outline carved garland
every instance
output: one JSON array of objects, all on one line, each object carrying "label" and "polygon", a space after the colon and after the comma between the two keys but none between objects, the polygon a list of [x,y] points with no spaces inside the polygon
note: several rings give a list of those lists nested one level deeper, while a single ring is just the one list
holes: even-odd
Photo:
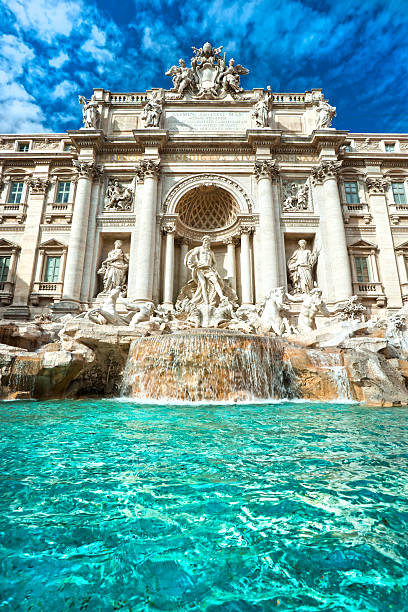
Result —
[{"label": "carved garland", "polygon": [[254,207],[251,199],[247,194],[244,188],[235,181],[225,176],[213,174],[200,174],[182,180],[172,188],[162,203],[161,214],[166,214],[169,209],[173,210],[176,202],[179,198],[180,193],[185,189],[190,188],[192,189],[201,185],[208,186],[217,186],[223,188],[230,192],[233,197],[235,197],[234,192],[239,192],[240,196],[245,202],[249,213],[252,213]]}]

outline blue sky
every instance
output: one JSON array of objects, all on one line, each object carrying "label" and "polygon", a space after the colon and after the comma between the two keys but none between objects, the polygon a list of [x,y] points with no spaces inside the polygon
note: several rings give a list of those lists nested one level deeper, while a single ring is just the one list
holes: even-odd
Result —
[{"label": "blue sky", "polygon": [[241,82],[247,88],[270,85],[275,92],[302,92],[318,86],[337,108],[337,117],[333,125],[339,129],[370,132],[408,132],[408,0],[253,0],[234,2],[223,0],[192,0],[185,2],[169,0],[8,0],[0,2],[0,133],[59,131],[78,128],[81,124],[81,109],[78,103],[78,93],[90,97],[93,87],[104,87],[113,91],[143,91],[153,86],[170,88],[172,80],[163,73],[181,57],[190,60],[192,45],[201,46],[207,39],[216,46],[223,45],[228,57],[232,57],[251,71]]}]

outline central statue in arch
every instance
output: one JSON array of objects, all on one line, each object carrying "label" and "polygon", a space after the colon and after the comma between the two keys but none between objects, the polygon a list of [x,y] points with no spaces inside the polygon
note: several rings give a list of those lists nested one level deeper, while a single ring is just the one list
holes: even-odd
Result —
[{"label": "central statue in arch", "polygon": [[221,303],[226,297],[223,292],[223,282],[217,270],[215,256],[210,247],[210,240],[209,236],[203,236],[202,245],[194,248],[188,252],[185,258],[184,264],[192,270],[192,278],[197,284],[197,288],[190,302],[196,305],[200,304],[213,305],[217,294]]}]

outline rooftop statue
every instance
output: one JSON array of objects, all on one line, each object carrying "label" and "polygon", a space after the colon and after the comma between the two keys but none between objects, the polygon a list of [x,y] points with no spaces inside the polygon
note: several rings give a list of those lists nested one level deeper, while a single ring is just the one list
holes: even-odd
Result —
[{"label": "rooftop statue", "polygon": [[163,109],[163,101],[160,92],[157,92],[150,97],[144,108],[142,118],[146,127],[160,127],[160,121]]},{"label": "rooftop statue", "polygon": [[97,129],[100,115],[98,108],[98,105],[93,94],[89,102],[88,102],[84,96],[78,96],[79,102],[82,106],[83,110],[83,121],[84,125],[82,129]]},{"label": "rooftop statue", "polygon": [[178,66],[174,65],[166,72],[166,76],[173,76],[173,87],[172,91],[178,94],[177,98],[181,98],[188,92],[194,99],[206,99],[223,98],[229,94],[233,97],[238,96],[243,90],[240,84],[240,76],[248,74],[249,70],[239,64],[235,64],[235,60],[231,57],[227,67],[225,56],[221,56],[222,46],[214,47],[207,41],[202,48],[192,47],[194,55],[190,62],[190,67],[186,66],[184,59],[180,59]]},{"label": "rooftop statue", "polygon": [[317,104],[316,109],[318,116],[316,129],[325,129],[330,128],[333,117],[336,117],[336,107],[331,106],[329,103],[321,99]]}]

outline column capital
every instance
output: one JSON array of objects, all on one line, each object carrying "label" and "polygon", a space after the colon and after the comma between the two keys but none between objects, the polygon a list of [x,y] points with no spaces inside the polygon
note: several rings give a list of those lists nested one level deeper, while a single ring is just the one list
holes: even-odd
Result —
[{"label": "column capital", "polygon": [[144,182],[145,178],[153,178],[157,180],[159,175],[160,167],[160,160],[145,159],[140,161],[136,170],[136,174],[140,182]]},{"label": "column capital", "polygon": [[175,232],[175,224],[170,222],[168,222],[162,226],[162,230],[163,234],[174,234]]},{"label": "column capital", "polygon": [[240,235],[249,235],[253,233],[255,228],[252,226],[243,226],[239,228]]},{"label": "column capital", "polygon": [[329,179],[334,179],[336,180],[342,165],[342,161],[334,160],[322,160],[318,166],[311,169],[311,173],[312,185],[320,184]]},{"label": "column capital", "polygon": [[77,171],[78,178],[86,178],[90,179],[94,177],[94,176],[99,177],[101,172],[101,168],[92,162],[88,162],[73,160],[73,164]]},{"label": "column capital", "polygon": [[377,177],[365,177],[365,181],[367,189],[370,195],[381,195],[385,193],[391,182],[389,178]]},{"label": "column capital", "polygon": [[235,236],[231,236],[229,237],[223,241],[223,244],[227,246],[229,245],[233,245],[235,246],[237,239],[237,237]]},{"label": "column capital", "polygon": [[36,194],[45,194],[50,184],[50,182],[48,178],[35,177],[32,177],[27,180],[27,183],[31,191],[31,193]]},{"label": "column capital", "polygon": [[256,160],[254,166],[254,172],[255,176],[258,181],[266,178],[272,180],[277,179],[279,172],[277,167],[276,160],[268,159],[262,160]]}]

